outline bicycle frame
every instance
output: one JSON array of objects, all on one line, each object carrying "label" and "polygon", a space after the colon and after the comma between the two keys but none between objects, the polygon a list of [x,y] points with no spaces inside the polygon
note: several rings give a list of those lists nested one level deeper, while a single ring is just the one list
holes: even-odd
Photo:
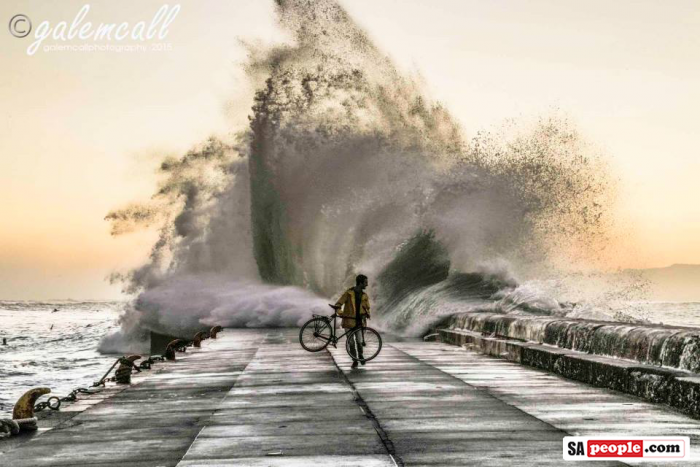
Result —
[{"label": "bicycle frame", "polygon": [[[323,315],[313,315],[314,318],[322,318],[328,321],[333,320],[333,326],[331,332],[331,336],[328,342],[334,345],[333,346],[337,348],[338,341],[351,332],[358,328],[357,326],[349,329],[339,336],[336,335],[336,327],[337,329],[336,321],[339,316],[336,312],[330,317]],[[364,331],[362,334],[363,344],[364,346]],[[359,326],[359,328],[364,330],[365,326]],[[323,336],[316,336],[321,338]]]}]

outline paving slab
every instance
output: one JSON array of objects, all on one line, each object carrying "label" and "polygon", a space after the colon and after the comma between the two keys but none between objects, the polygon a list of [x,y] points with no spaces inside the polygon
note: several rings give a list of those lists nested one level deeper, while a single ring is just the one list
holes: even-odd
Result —
[{"label": "paving slab", "polygon": [[[630,395],[607,389],[595,387],[536,369],[443,343],[404,342],[392,344],[398,349],[416,359],[453,376],[534,417],[574,436],[690,436],[692,460],[679,463],[683,466],[700,465],[700,420],[693,419],[666,406],[653,404]],[[674,463],[660,463],[666,467]],[[648,462],[639,465],[655,465]]]},{"label": "paving slab", "polygon": [[[577,382],[446,344],[386,338],[380,357],[354,370],[343,346],[309,354],[298,345],[298,330],[227,330],[215,341],[206,341],[203,349],[190,351],[142,376],[130,388],[113,388],[68,407],[70,418],[57,418],[51,428],[0,455],[0,465],[23,466],[141,467],[152,466],[267,466],[271,467],[320,465],[380,467],[402,465],[449,466],[466,465],[485,466],[562,465],[562,437],[569,435],[598,436],[621,433],[630,436],[686,435],[696,447],[700,441],[700,422],[661,406],[650,404],[629,396]],[[619,465],[599,462],[595,466]]]},{"label": "paving slab", "polygon": [[177,467],[238,467],[242,466],[253,467],[303,467],[314,466],[353,467],[396,467],[396,464],[386,455],[320,455],[316,456],[277,457],[271,456],[263,458],[259,457],[245,458],[188,460],[179,463]]},{"label": "paving slab", "polygon": [[[486,465],[490,462],[497,464],[503,457],[516,456],[521,465],[536,465],[545,457],[562,460],[562,440],[568,433],[540,420],[453,376],[413,357],[390,343],[386,343],[377,359],[355,369],[351,368],[352,361],[345,353],[335,349],[330,350],[337,364],[372,413],[391,444],[392,452],[400,462],[406,465]],[[400,365],[403,381],[392,377],[396,365]],[[433,408],[442,416],[432,417]],[[479,460],[472,458],[476,453]]]},{"label": "paving slab", "polygon": [[306,462],[326,462],[330,465],[394,465],[381,439],[377,434],[371,422],[356,403],[352,389],[342,377],[331,356],[326,352],[308,353],[299,346],[296,336],[288,331],[269,332],[266,340],[200,433],[179,465],[183,466],[206,465],[311,465]]},{"label": "paving slab", "polygon": [[[82,407],[83,411],[53,428],[0,455],[0,465],[17,467],[113,465],[128,466],[148,465],[176,466],[201,430],[203,420],[209,418],[255,354],[266,336],[262,331],[237,331],[234,338],[205,341],[204,348],[178,354],[176,362],[159,362],[151,372],[142,372],[134,385],[110,391],[112,397],[104,398],[95,404]],[[74,404],[71,409],[85,404]]]}]

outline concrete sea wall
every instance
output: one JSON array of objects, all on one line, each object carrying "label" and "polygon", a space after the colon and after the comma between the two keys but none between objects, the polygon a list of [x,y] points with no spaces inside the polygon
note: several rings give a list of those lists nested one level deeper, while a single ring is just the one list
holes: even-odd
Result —
[{"label": "concrete sea wall", "polygon": [[530,317],[477,313],[452,315],[439,326],[440,339],[444,342],[460,345],[494,356],[552,372],[568,378],[634,395],[649,401],[668,405],[696,418],[700,418],[700,379],[698,359],[698,333],[688,328],[676,328],[664,326],[619,324],[606,322],[542,317]]},{"label": "concrete sea wall", "polygon": [[645,325],[534,316],[516,316],[487,313],[466,313],[453,315],[443,323],[441,327],[469,330],[496,336],[540,343],[590,354],[622,358],[656,366],[661,366],[700,373],[700,330],[659,325]]}]

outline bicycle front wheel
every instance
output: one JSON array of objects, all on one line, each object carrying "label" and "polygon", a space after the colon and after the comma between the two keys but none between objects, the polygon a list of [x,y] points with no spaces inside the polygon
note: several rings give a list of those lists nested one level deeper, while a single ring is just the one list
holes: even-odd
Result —
[{"label": "bicycle front wheel", "polygon": [[351,358],[356,361],[369,361],[375,358],[379,353],[382,347],[382,341],[381,337],[377,331],[371,328],[358,328],[348,333],[346,341],[346,349]]},{"label": "bicycle front wheel", "polygon": [[313,318],[304,324],[300,331],[299,337],[301,346],[306,350],[310,352],[318,352],[326,348],[331,340],[332,332],[328,320],[321,318]]}]

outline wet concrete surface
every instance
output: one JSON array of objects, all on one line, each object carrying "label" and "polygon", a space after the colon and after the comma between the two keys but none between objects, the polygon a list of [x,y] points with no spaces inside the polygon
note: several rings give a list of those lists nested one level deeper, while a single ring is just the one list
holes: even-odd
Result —
[{"label": "wet concrete surface", "polygon": [[179,361],[161,364],[161,369],[139,379],[134,385],[94,404],[83,404],[80,414],[0,455],[0,466],[27,466],[309,466],[479,465],[484,466],[562,465],[562,438],[568,435],[691,436],[691,445],[700,442],[700,422],[669,409],[641,401],[634,397],[572,381],[548,373],[445,344],[387,338],[378,358],[354,370],[341,342],[338,348],[311,354],[299,347],[297,330],[226,330],[215,340],[204,341],[203,348],[178,355]]}]

